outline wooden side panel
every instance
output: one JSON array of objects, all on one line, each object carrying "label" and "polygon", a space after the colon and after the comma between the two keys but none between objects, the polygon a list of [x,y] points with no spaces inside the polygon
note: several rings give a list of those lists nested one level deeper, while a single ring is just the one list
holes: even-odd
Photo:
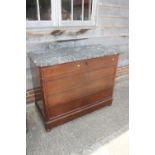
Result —
[{"label": "wooden side panel", "polygon": [[[30,61],[31,69],[31,73],[33,81],[33,87],[36,88],[41,87],[40,74],[39,68],[37,67],[36,66],[32,61]],[[37,105],[42,115],[45,116],[45,112],[42,100],[43,100],[43,93],[41,88],[40,99],[40,101],[36,100],[37,96],[37,94],[33,94],[35,95],[35,102]]]},{"label": "wooden side panel", "polygon": [[[41,92],[40,93],[40,100],[35,100],[35,103],[39,110],[42,116],[44,121],[47,121],[49,119],[47,105],[45,93],[44,88],[45,90],[45,86],[43,81],[41,81],[41,77],[40,68],[35,65],[31,60],[30,62],[31,67],[31,71],[33,82],[33,87],[36,88],[40,87]],[[36,99],[38,94],[35,94],[35,99]]]}]

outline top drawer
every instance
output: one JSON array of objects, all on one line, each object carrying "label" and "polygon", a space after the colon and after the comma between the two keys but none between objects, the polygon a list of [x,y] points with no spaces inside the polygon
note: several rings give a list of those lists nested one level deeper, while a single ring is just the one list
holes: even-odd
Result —
[{"label": "top drawer", "polygon": [[54,66],[42,67],[41,70],[42,77],[43,79],[46,78],[51,77],[49,78],[56,76],[62,76],[66,74],[74,72],[74,73],[91,71],[93,69],[101,68],[106,67],[113,66],[117,65],[118,58],[118,54],[116,55],[106,56],[98,58],[89,59],[87,60],[83,60],[72,62],[67,63],[63,64],[59,64]]}]

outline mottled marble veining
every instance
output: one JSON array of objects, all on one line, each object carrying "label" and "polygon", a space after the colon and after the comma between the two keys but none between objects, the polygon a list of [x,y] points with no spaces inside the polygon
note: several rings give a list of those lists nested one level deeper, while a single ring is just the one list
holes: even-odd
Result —
[{"label": "mottled marble veining", "polygon": [[44,51],[34,52],[28,53],[29,58],[36,64],[36,66],[42,67],[54,65],[61,64],[69,62],[73,62],[73,61],[89,59],[94,58],[100,57],[108,55],[116,54],[118,53],[117,48],[113,48],[109,49],[102,45],[93,45],[89,46],[83,46],[71,48],[52,49],[51,49]]}]

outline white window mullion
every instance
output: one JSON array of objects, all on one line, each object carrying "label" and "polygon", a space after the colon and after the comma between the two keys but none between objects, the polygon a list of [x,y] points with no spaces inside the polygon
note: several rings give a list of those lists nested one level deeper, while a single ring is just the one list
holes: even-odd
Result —
[{"label": "white window mullion", "polygon": [[84,0],[82,0],[82,22],[84,19]]},{"label": "white window mullion", "polygon": [[89,0],[89,4],[88,11],[89,9],[88,15],[88,19],[91,20],[91,15],[92,9],[91,11],[92,6],[91,8],[92,4],[92,0]]},{"label": "white window mullion", "polygon": [[96,22],[96,18],[95,17],[97,9],[97,0],[92,0],[91,4],[92,6],[91,20],[94,25]]},{"label": "white window mullion", "polygon": [[51,0],[52,4],[52,22],[54,26],[58,26],[59,22],[59,21],[61,18],[61,0]]},{"label": "white window mullion", "polygon": [[57,14],[57,23],[56,24],[58,27],[61,26],[62,20],[62,1],[60,0],[55,0],[56,2],[55,3],[57,7],[54,8],[56,8],[55,11]]},{"label": "white window mullion", "polygon": [[73,0],[71,0],[71,19],[73,22]]},{"label": "white window mullion", "polygon": [[40,9],[39,4],[39,0],[36,0],[37,4],[37,15],[39,22],[40,20]]}]

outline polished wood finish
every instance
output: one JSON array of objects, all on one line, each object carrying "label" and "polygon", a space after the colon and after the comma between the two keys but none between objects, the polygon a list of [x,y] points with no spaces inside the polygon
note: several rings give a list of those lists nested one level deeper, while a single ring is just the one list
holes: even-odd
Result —
[{"label": "polished wood finish", "polygon": [[101,57],[99,58],[95,58],[87,60],[84,60],[57,65],[45,67],[37,67],[31,62],[32,73],[34,85],[34,87],[41,87],[41,101],[36,101],[37,106],[42,115],[46,129],[51,129],[51,128],[61,124],[88,113],[100,108],[106,105],[112,105],[112,98],[114,83],[115,75],[117,66],[118,58],[118,54],[113,55]]}]

